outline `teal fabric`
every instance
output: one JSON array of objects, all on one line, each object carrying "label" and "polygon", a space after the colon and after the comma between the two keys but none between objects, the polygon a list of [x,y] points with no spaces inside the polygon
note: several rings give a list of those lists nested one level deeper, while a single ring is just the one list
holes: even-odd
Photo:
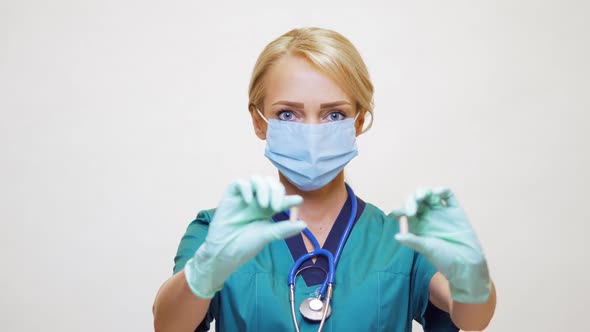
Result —
[{"label": "teal fabric", "polygon": [[[398,224],[393,216],[385,214],[375,206],[367,204],[351,233],[337,267],[334,294],[332,302],[333,314],[327,321],[324,331],[411,331],[412,319],[425,326],[425,317],[429,301],[429,283],[436,270],[423,256],[393,240],[398,230]],[[285,241],[275,241],[262,250],[256,257],[241,267],[226,280],[224,287],[213,299],[207,316],[196,331],[208,331],[211,320],[216,319],[216,331],[293,331],[293,325],[290,310],[287,279],[293,260]],[[179,245],[175,260],[174,273],[179,272],[204,240],[214,209],[199,212],[197,217],[189,226]],[[303,299],[315,294],[320,285],[307,286],[302,278],[297,278],[296,287],[297,307]],[[301,331],[317,331],[318,324],[304,321],[298,313]],[[444,331],[457,331],[456,327]]]}]

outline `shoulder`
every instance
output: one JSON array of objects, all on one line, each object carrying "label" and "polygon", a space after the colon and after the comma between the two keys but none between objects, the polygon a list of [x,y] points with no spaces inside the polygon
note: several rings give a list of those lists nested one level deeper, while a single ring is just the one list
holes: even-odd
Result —
[{"label": "shoulder", "polygon": [[202,210],[198,212],[196,217],[190,222],[181,241],[184,241],[186,237],[190,237],[204,231],[206,232],[215,212],[215,209],[209,209],[207,210]]},{"label": "shoulder", "polygon": [[193,223],[197,223],[201,224],[206,225],[208,226],[213,217],[215,213],[216,208],[212,208],[214,209],[202,210],[198,212],[196,217],[191,224]]},{"label": "shoulder", "polygon": [[209,223],[210,223],[215,212],[215,209],[211,209],[199,211],[197,215],[189,224],[179,243],[175,257],[174,274],[181,270],[188,259],[193,256],[198,247],[203,243],[207,235]]},{"label": "shoulder", "polygon": [[397,220],[391,214],[387,214],[382,210],[378,207],[372,204],[373,203],[366,202],[363,212],[361,216],[365,221],[374,225],[377,224],[387,224],[387,225],[391,224],[397,227]]},{"label": "shoulder", "polygon": [[208,230],[208,227],[215,213],[215,209],[209,209],[207,210],[203,210],[199,211],[197,215],[189,224],[187,228],[183,237],[190,236],[203,230]]}]

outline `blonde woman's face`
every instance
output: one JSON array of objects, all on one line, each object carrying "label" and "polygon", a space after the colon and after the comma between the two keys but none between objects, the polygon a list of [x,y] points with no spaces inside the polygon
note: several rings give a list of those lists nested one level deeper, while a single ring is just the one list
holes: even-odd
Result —
[{"label": "blonde woman's face", "polygon": [[[317,124],[338,121],[356,116],[356,108],[352,98],[345,93],[335,82],[318,70],[304,58],[295,56],[285,56],[277,61],[265,75],[265,90],[264,109],[260,110],[267,119],[278,119],[284,121],[291,121],[309,124]],[[256,134],[263,140],[266,136],[266,125],[254,111],[253,117]],[[363,123],[361,116],[357,120],[358,134]]]}]

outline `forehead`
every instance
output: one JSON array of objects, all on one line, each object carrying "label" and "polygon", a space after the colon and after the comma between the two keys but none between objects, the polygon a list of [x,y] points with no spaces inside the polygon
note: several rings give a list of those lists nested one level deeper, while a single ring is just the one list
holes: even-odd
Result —
[{"label": "forehead", "polygon": [[295,101],[311,103],[317,102],[318,103],[328,102],[336,100],[351,100],[339,85],[329,77],[320,71],[310,62],[306,59],[300,56],[284,56],[272,65],[265,78],[266,94],[266,102],[278,99],[287,99]]}]

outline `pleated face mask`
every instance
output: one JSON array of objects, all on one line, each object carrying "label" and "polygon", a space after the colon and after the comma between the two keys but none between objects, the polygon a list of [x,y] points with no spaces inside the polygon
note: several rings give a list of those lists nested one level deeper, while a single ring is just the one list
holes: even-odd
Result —
[{"label": "pleated face mask", "polygon": [[348,162],[358,155],[355,124],[356,117],[320,124],[306,124],[297,122],[272,119],[268,120],[258,111],[261,116],[268,123],[266,136],[267,144],[265,151],[265,155],[290,182],[302,191],[312,191],[322,188],[331,181],[341,172]]}]

